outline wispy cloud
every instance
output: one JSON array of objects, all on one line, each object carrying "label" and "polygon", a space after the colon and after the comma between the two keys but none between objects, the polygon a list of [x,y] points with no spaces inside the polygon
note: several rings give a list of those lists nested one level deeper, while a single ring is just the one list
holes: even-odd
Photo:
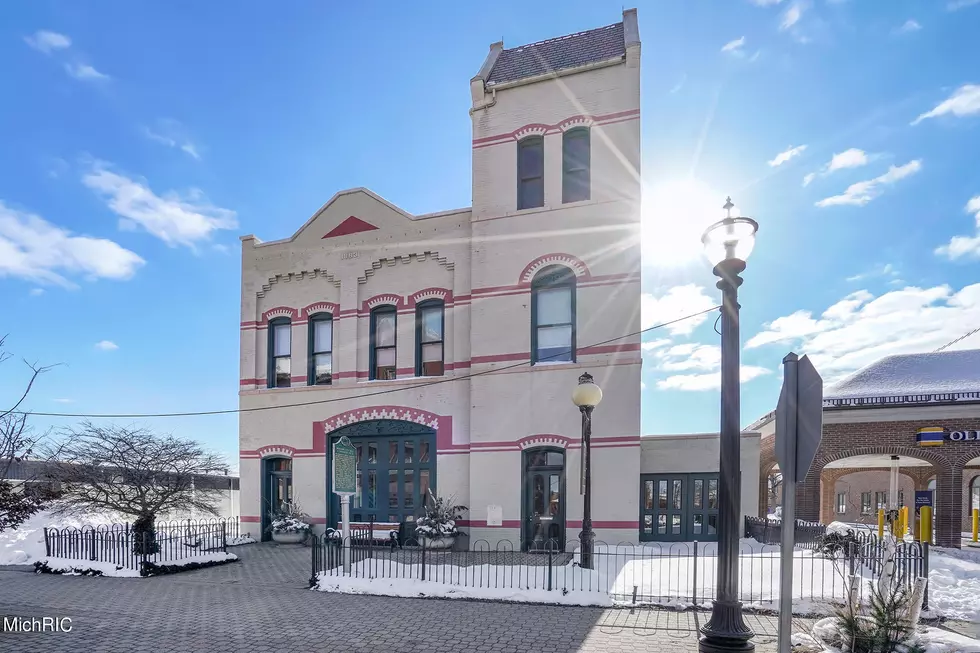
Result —
[{"label": "wispy cloud", "polygon": [[45,30],[39,30],[30,36],[24,37],[24,41],[31,47],[45,54],[50,54],[54,51],[68,48],[71,44],[71,39],[67,36],[56,32]]},{"label": "wispy cloud", "polygon": [[777,167],[787,162],[793,158],[799,155],[806,150],[807,145],[801,145],[799,146],[791,147],[784,151],[776,155],[774,159],[768,161],[768,165],[772,167]]},{"label": "wispy cloud", "polygon": [[789,6],[782,15],[780,21],[779,30],[784,31],[788,30],[796,25],[800,20],[806,7],[804,3],[798,1]]},{"label": "wispy cloud", "polygon": [[947,245],[943,245],[935,250],[936,254],[954,260],[961,258],[980,258],[980,194],[969,200],[965,208],[965,212],[974,216],[976,233],[972,236],[954,236]]},{"label": "wispy cloud", "polygon": [[878,266],[871,270],[845,278],[849,282],[854,282],[877,277],[897,277],[900,273],[893,264],[889,263]]},{"label": "wispy cloud", "polygon": [[824,207],[838,205],[845,205],[864,206],[884,192],[884,187],[895,183],[920,171],[922,166],[921,160],[914,160],[902,166],[891,166],[887,172],[873,179],[855,183],[848,187],[843,194],[826,198],[815,203],[817,207]]},{"label": "wispy cloud", "polygon": [[201,156],[197,146],[187,135],[186,130],[180,122],[172,119],[160,119],[155,128],[143,127],[142,132],[146,138],[171,148],[179,149],[193,158],[199,160]]},{"label": "wispy cloud", "polygon": [[857,148],[851,148],[839,153],[835,153],[830,161],[826,164],[817,172],[806,174],[803,180],[803,186],[806,187],[818,176],[826,176],[838,170],[861,167],[865,165],[871,161],[873,157],[868,155],[865,151]]},{"label": "wispy cloud", "polygon": [[84,81],[107,81],[111,79],[110,76],[103,73],[97,70],[91,65],[82,63],[66,63],[64,67],[67,73],[73,78]]},{"label": "wispy cloud", "polygon": [[776,5],[780,4],[783,0],[749,0],[750,3],[761,7]]},{"label": "wispy cloud", "polygon": [[669,93],[674,94],[678,92],[683,88],[686,83],[687,79],[687,73],[681,75],[681,77],[675,85],[670,89]]},{"label": "wispy cloud", "polygon": [[108,164],[96,162],[82,178],[83,184],[97,193],[106,203],[111,210],[121,217],[120,227],[127,229],[137,225],[170,245],[183,245],[193,248],[197,243],[208,240],[215,231],[237,228],[236,212],[212,205],[200,190],[193,189],[184,196],[172,191],[160,196],[153,192],[146,180],[137,180],[110,170]]},{"label": "wispy cloud", "polygon": [[947,4],[947,11],[956,11],[975,5],[980,4],[980,0],[953,0]]},{"label": "wispy cloud", "polygon": [[913,19],[909,19],[902,25],[894,30],[893,29],[893,33],[898,35],[905,34],[921,30],[922,28],[921,24]]},{"label": "wispy cloud", "polygon": [[45,290],[42,288],[32,288],[29,292],[30,297],[31,296],[40,296],[44,294]]},{"label": "wispy cloud", "polygon": [[970,84],[965,84],[960,87],[947,99],[931,110],[918,116],[910,125],[916,125],[926,119],[949,115],[957,117],[964,117],[980,114],[980,85]]},{"label": "wispy cloud", "polygon": [[74,235],[69,231],[51,224],[38,215],[8,207],[0,200],[0,277],[16,277],[73,288],[77,285],[68,276],[79,275],[90,280],[103,278],[122,280],[131,278],[145,262],[141,257],[111,240]]},{"label": "wispy cloud", "polygon": [[[648,292],[641,295],[641,321],[643,328],[671,321],[699,311],[705,311],[716,305],[717,301],[706,293],[704,288],[695,284],[687,284],[680,286],[674,286],[658,297]],[[706,313],[696,317],[680,321],[665,327],[671,335],[686,335],[691,333],[708,318],[710,314]]]},{"label": "wispy cloud", "polygon": [[744,52],[743,47],[746,41],[745,37],[743,36],[728,42],[721,47],[721,52],[737,56],[743,56]]},{"label": "wispy cloud", "polygon": [[802,185],[805,187],[809,185],[816,177],[816,173],[809,173],[804,176]]},{"label": "wispy cloud", "polygon": [[63,404],[69,404],[74,403],[74,400],[70,398],[56,398],[52,400],[56,403]]},{"label": "wispy cloud", "polygon": [[95,344],[95,348],[104,351],[109,351],[118,350],[119,348],[117,344],[109,340],[102,340]]}]

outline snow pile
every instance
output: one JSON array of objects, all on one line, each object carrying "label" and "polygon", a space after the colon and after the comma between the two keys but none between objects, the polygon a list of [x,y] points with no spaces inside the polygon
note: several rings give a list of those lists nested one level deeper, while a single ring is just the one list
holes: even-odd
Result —
[{"label": "snow pile", "polygon": [[935,547],[930,550],[929,603],[931,609],[948,618],[976,622],[980,622],[980,556],[970,551],[960,551]]},{"label": "snow pile", "polygon": [[87,525],[94,525],[125,522],[125,516],[108,513],[87,513],[75,516],[54,515],[51,511],[43,511],[34,515],[15,529],[0,532],[0,565],[17,565],[30,564],[46,555],[44,539],[44,527],[59,528],[73,527],[78,528]]},{"label": "snow pile", "polygon": [[[932,627],[920,627],[908,643],[920,645],[928,653],[980,653],[980,641],[952,632]],[[834,617],[819,620],[814,623],[811,631],[812,635],[808,633],[792,633],[791,640],[793,650],[799,653],[841,653],[838,649],[825,647],[817,640],[830,641],[839,640],[840,632]]]},{"label": "snow pile", "polygon": [[247,544],[255,543],[256,541],[251,535],[246,533],[247,534],[227,538],[226,542],[226,546],[237,546]]},{"label": "snow pile", "polygon": [[[67,575],[99,575],[115,577],[139,578],[141,573],[136,569],[126,568],[113,563],[87,560],[66,559],[50,557],[43,557],[36,561],[36,565],[42,567],[44,573],[53,573]],[[158,573],[172,573],[182,567],[196,568],[235,561],[239,558],[233,554],[221,552],[216,552],[183,558],[175,560],[156,560],[152,561],[154,567],[167,567],[167,571]],[[38,569],[38,573],[42,573],[42,569]]]}]

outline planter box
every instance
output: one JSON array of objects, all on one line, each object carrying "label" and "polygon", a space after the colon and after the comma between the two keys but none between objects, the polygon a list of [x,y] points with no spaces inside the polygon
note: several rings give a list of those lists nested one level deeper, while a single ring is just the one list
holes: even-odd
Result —
[{"label": "planter box", "polygon": [[292,532],[282,533],[272,532],[272,540],[281,544],[295,544],[302,543],[307,538],[308,534],[307,532]]},{"label": "planter box", "polygon": [[430,538],[423,536],[419,536],[419,544],[428,550],[443,550],[452,549],[456,539],[456,536],[443,537],[437,538]]}]

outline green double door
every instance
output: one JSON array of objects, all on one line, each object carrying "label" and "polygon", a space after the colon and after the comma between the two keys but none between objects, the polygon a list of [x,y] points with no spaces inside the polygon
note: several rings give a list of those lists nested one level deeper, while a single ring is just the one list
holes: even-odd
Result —
[{"label": "green double door", "polygon": [[639,540],[644,541],[716,541],[718,520],[718,473],[689,473],[685,474],[641,474],[640,493],[640,529]]}]

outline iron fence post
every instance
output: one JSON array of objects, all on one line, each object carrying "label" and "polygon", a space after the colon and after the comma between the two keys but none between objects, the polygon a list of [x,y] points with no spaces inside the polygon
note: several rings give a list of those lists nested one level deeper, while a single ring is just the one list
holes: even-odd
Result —
[{"label": "iron fence post", "polygon": [[548,568],[547,587],[547,591],[552,591],[552,582],[553,560],[553,556],[554,552],[552,548],[549,548],[548,557]]},{"label": "iron fence post", "polygon": [[89,560],[93,561],[97,560],[96,549],[96,532],[94,528],[91,530],[90,555]]},{"label": "iron fence post", "polygon": [[923,603],[922,608],[928,611],[929,607],[928,603],[929,597],[929,552],[930,546],[928,541],[922,541],[922,573],[926,580],[923,596]]},{"label": "iron fence post", "polygon": [[855,571],[855,560],[854,543],[849,541],[848,546],[848,559],[849,575],[854,577]]},{"label": "iron fence post", "polygon": [[316,584],[318,565],[318,554],[320,546],[319,545],[317,536],[313,535],[313,543],[311,559],[311,574],[309,580],[309,587],[313,588]]},{"label": "iron fence post", "polygon": [[692,581],[692,604],[696,611],[697,605],[697,594],[698,572],[698,542],[696,539],[693,543],[694,547]]},{"label": "iron fence post", "polygon": [[221,526],[222,542],[222,548],[223,552],[227,553],[227,527],[225,522],[222,522]]},{"label": "iron fence post", "polygon": [[421,544],[421,580],[426,580],[426,554],[425,556],[426,548],[424,540]]},{"label": "iron fence post", "polygon": [[46,556],[51,556],[51,549],[48,530],[48,527],[44,527],[43,531],[44,531],[45,548],[46,552]]}]

